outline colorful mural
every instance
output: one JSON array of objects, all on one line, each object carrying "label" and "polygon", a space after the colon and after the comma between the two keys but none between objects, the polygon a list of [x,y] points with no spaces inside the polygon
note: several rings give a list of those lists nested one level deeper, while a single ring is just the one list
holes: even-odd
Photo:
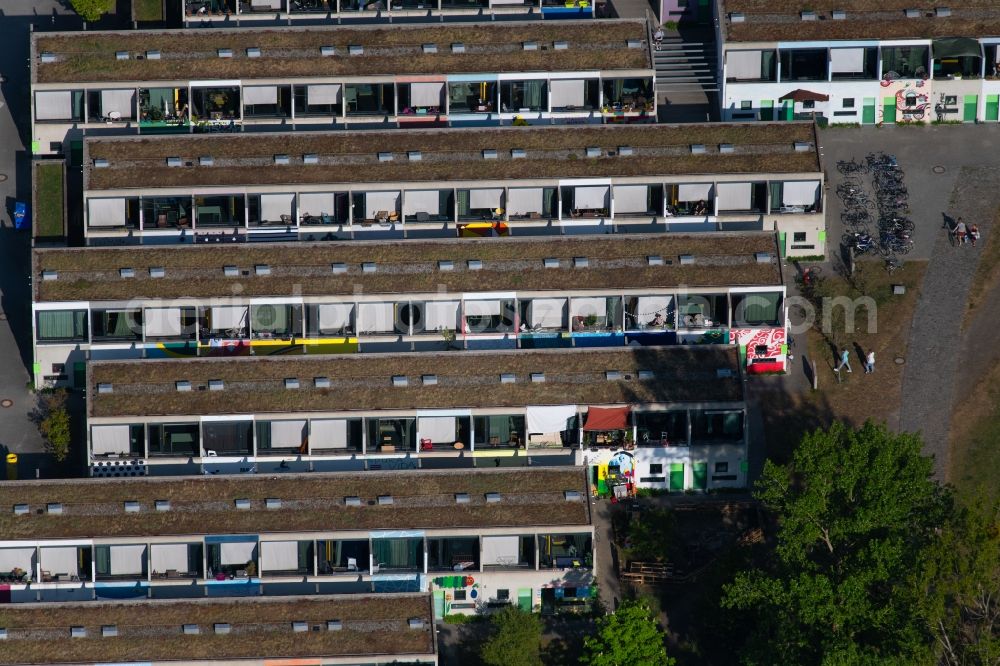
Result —
[{"label": "colorful mural", "polygon": [[[787,340],[785,328],[769,328],[767,329],[730,329],[729,343],[739,345],[741,356],[745,357],[747,369],[749,373],[784,371],[787,349],[786,344]],[[759,348],[767,348],[765,351]]]},{"label": "colorful mural", "polygon": [[636,462],[633,454],[626,451],[609,452],[609,457],[605,460],[596,460],[592,466],[592,474],[593,492],[598,497],[616,497],[615,486],[624,487],[625,494],[631,494],[635,492],[636,472]]}]

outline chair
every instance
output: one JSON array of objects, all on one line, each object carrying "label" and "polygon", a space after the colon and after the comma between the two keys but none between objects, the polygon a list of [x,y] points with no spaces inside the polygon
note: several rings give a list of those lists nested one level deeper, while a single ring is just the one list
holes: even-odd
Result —
[{"label": "chair", "polygon": [[357,562],[356,558],[349,557],[347,560],[347,570],[357,572],[358,570]]}]

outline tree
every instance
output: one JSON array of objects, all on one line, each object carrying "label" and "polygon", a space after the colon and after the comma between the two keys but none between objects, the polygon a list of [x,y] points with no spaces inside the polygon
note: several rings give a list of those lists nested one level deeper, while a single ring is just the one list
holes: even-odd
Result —
[{"label": "tree", "polygon": [[627,535],[628,539],[627,550],[631,559],[642,561],[660,561],[668,558],[668,554],[677,540],[676,535],[676,520],[673,512],[667,509],[654,508],[643,512],[633,517],[628,527]]},{"label": "tree", "polygon": [[511,605],[492,616],[491,623],[493,632],[490,638],[484,642],[481,651],[481,660],[488,666],[542,666],[540,653],[542,626],[538,616]]},{"label": "tree", "polygon": [[39,396],[38,419],[39,429],[45,440],[47,450],[57,462],[64,462],[70,453],[71,431],[70,417],[65,405],[67,397],[66,390],[57,390],[43,393]]},{"label": "tree", "polygon": [[928,662],[935,651],[934,627],[938,610],[926,601],[927,586],[920,584],[940,542],[941,527],[950,523],[954,510],[950,494],[932,478],[932,459],[921,456],[921,440],[914,434],[894,434],[870,422],[855,431],[841,424],[805,436],[787,467],[767,462],[755,495],[780,519],[775,555],[766,567],[741,571],[732,583],[724,586],[723,607],[746,612],[746,621],[752,623],[748,645],[741,652],[745,663],[845,664],[849,663],[916,664]]},{"label": "tree", "polygon": [[109,12],[111,2],[108,0],[71,0],[71,4],[75,12],[79,14],[84,21],[89,22],[93,22],[99,20],[103,14]]},{"label": "tree", "polygon": [[644,602],[633,600],[625,600],[614,613],[605,616],[599,620],[596,635],[585,637],[584,642],[584,652],[579,662],[588,666],[671,666],[676,662],[667,656],[663,636],[649,607]]}]

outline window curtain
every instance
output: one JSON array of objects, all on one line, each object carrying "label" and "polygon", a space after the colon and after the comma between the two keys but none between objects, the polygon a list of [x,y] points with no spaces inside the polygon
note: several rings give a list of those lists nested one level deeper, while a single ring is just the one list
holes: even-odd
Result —
[{"label": "window curtain", "polygon": [[769,79],[775,70],[776,51],[771,50],[761,52],[761,68],[760,77],[763,79]]},{"label": "window curtain", "polygon": [[254,331],[284,332],[288,330],[288,314],[289,306],[266,305],[253,306],[251,324]]},{"label": "window curtain", "polygon": [[129,337],[133,335],[133,330],[131,325],[129,312],[123,311],[107,311],[103,314],[104,322],[103,322],[106,335],[113,337]]},{"label": "window curtain", "polygon": [[86,311],[43,311],[38,313],[38,334],[40,338],[67,339],[82,337],[86,337]]},{"label": "window curtain", "polygon": [[747,294],[743,301],[743,320],[749,323],[758,323],[773,322],[777,320],[780,301],[780,294],[776,293],[757,293],[755,294]]},{"label": "window curtain", "polygon": [[469,205],[470,197],[469,190],[457,190],[457,203],[458,215],[463,216],[469,214]]},{"label": "window curtain", "polygon": [[525,107],[537,108],[542,105],[542,97],[544,81],[536,80],[531,81],[527,81],[523,83],[524,89],[523,97]]},{"label": "window curtain", "polygon": [[418,555],[423,555],[420,551],[421,539],[399,538],[395,539],[390,538],[386,539],[373,539],[373,550],[374,558],[377,564],[389,568],[413,568],[418,566]]},{"label": "window curtain", "polygon": [[488,437],[498,437],[500,444],[505,444],[510,441],[511,423],[511,418],[508,416],[488,416]]},{"label": "window curtain", "polygon": [[111,575],[111,569],[110,546],[96,546],[94,549],[94,557],[97,575]]}]

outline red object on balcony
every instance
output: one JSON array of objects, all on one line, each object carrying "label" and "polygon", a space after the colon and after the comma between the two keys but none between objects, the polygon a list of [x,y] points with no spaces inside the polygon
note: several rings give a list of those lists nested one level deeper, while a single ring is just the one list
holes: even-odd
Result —
[{"label": "red object on balcony", "polygon": [[433,450],[433,444],[431,439],[427,438],[422,438],[420,441],[420,451],[429,451]]},{"label": "red object on balcony", "polygon": [[621,430],[628,427],[628,417],[631,411],[629,406],[609,408],[588,407],[586,419],[583,431],[602,431]]},{"label": "red object on balcony", "polygon": [[747,367],[748,374],[757,374],[773,372],[782,372],[784,369],[784,364],[779,361],[775,361],[771,362],[754,362]]}]

